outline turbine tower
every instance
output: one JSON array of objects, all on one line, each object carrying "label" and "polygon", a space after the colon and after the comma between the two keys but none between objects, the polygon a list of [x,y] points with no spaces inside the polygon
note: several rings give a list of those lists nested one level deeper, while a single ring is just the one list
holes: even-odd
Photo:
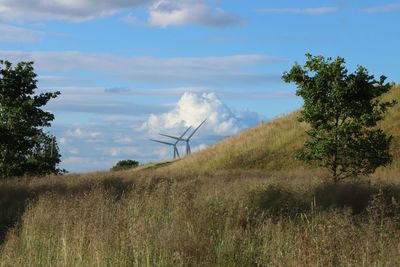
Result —
[{"label": "turbine tower", "polygon": [[200,123],[196,129],[187,137],[189,138],[184,139],[183,137],[184,135],[180,137],[173,136],[160,133],[160,135],[171,138],[177,140],[176,143],[180,141],[182,141],[186,142],[186,155],[187,155],[191,154],[191,150],[189,142],[192,137],[197,131],[206,121],[207,119],[204,120],[204,121]]},{"label": "turbine tower", "polygon": [[[167,145],[173,146],[174,152],[174,160],[176,157],[180,157],[179,152],[177,148],[177,144],[179,141],[178,139],[175,143],[171,143],[163,141],[152,139],[149,140],[160,143]],[[181,139],[185,136],[184,135],[192,128],[191,126],[178,138]]]}]

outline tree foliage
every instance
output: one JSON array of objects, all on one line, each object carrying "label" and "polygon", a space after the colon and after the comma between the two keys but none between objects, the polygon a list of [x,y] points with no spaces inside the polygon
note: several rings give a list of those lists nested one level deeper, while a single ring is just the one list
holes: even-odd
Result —
[{"label": "tree foliage", "polygon": [[297,86],[296,94],[304,99],[304,106],[300,113],[299,120],[310,124],[310,129],[307,133],[310,138],[298,152],[296,156],[300,159],[329,169],[334,182],[352,176],[372,174],[380,166],[384,166],[391,163],[392,158],[389,152],[391,137],[387,135],[377,127],[377,122],[383,119],[385,112],[396,103],[380,101],[380,96],[390,90],[391,84],[385,83],[386,77],[382,76],[377,81],[363,66],[358,66],[355,72],[350,74],[344,65],[346,61],[340,57],[334,59],[306,54],[307,60],[303,67],[296,63],[291,70],[283,74],[284,82],[294,82]]},{"label": "tree foliage", "polygon": [[139,166],[139,162],[135,160],[120,160],[116,165],[111,168],[112,171],[126,170],[131,168],[135,168]]},{"label": "tree foliage", "polygon": [[36,94],[37,84],[36,75],[33,68],[33,62],[21,62],[13,66],[10,62],[0,60],[0,171],[0,177],[4,178],[9,177],[27,175],[38,175],[61,172],[56,166],[60,161],[60,156],[58,152],[58,148],[54,137],[44,132],[44,127],[49,127],[54,119],[54,115],[41,108],[47,104],[49,100],[58,96],[60,92],[51,92]]}]

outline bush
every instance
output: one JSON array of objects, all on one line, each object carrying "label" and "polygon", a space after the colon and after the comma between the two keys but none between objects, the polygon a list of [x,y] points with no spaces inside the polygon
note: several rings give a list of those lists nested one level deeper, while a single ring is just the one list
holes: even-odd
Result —
[{"label": "bush", "polygon": [[305,193],[309,192],[296,191],[287,187],[279,185],[270,185],[264,189],[257,192],[254,192],[252,198],[254,203],[258,203],[259,208],[264,211],[267,211],[270,215],[295,217],[299,214],[304,213],[309,211],[312,198]]},{"label": "bush", "polygon": [[381,208],[385,207],[384,215],[388,217],[393,217],[400,216],[400,185],[379,183],[373,185],[363,182],[348,182],[343,184],[326,183],[304,190],[298,190],[280,185],[269,185],[267,188],[252,192],[252,201],[260,210],[279,217],[284,216],[293,218],[302,213],[312,212],[312,209],[325,210],[327,211],[335,209],[350,209],[354,215],[367,213],[370,205],[379,197]]},{"label": "bush", "polygon": [[134,160],[122,160],[118,162],[117,163],[117,164],[111,168],[111,171],[116,171],[125,170],[138,167],[139,166],[139,162]]}]

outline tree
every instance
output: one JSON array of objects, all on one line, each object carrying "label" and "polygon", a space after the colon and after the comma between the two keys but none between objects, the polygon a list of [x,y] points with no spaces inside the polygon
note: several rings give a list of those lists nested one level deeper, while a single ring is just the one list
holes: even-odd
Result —
[{"label": "tree", "polygon": [[33,62],[20,62],[13,67],[10,62],[0,60],[0,171],[0,177],[2,178],[25,175],[38,175],[61,172],[56,166],[60,161],[60,157],[55,139],[44,132],[44,127],[49,127],[54,119],[54,115],[41,109],[49,100],[58,96],[60,92],[51,92],[36,94],[37,84],[36,75],[33,68]]},{"label": "tree", "polygon": [[294,82],[297,86],[296,94],[304,99],[304,105],[300,113],[299,120],[307,123],[311,126],[307,133],[310,138],[298,152],[297,157],[301,160],[321,166],[329,169],[332,178],[335,183],[348,177],[362,175],[368,175],[374,172],[377,167],[386,165],[391,163],[392,157],[389,152],[391,137],[387,135],[377,126],[377,122],[383,119],[388,108],[394,105],[394,101],[388,102],[382,101],[379,97],[390,90],[391,84],[385,83],[386,77],[381,76],[378,82],[373,75],[369,75],[367,69],[359,65],[354,73],[348,74],[348,70],[344,67],[345,61],[341,56],[334,59],[306,54],[307,60],[303,67],[296,63],[289,72],[285,72],[282,77],[285,82]]},{"label": "tree", "polygon": [[117,163],[117,164],[110,169],[113,171],[126,170],[131,168],[135,168],[139,166],[139,162],[134,160],[122,160],[118,162]]}]

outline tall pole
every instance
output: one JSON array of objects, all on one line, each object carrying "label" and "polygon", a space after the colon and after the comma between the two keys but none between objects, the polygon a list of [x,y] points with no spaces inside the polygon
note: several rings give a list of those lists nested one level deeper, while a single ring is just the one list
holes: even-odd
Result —
[{"label": "tall pole", "polygon": [[50,158],[52,159],[53,158],[53,154],[55,141],[55,139],[54,141],[55,137],[52,137],[51,143]]}]

